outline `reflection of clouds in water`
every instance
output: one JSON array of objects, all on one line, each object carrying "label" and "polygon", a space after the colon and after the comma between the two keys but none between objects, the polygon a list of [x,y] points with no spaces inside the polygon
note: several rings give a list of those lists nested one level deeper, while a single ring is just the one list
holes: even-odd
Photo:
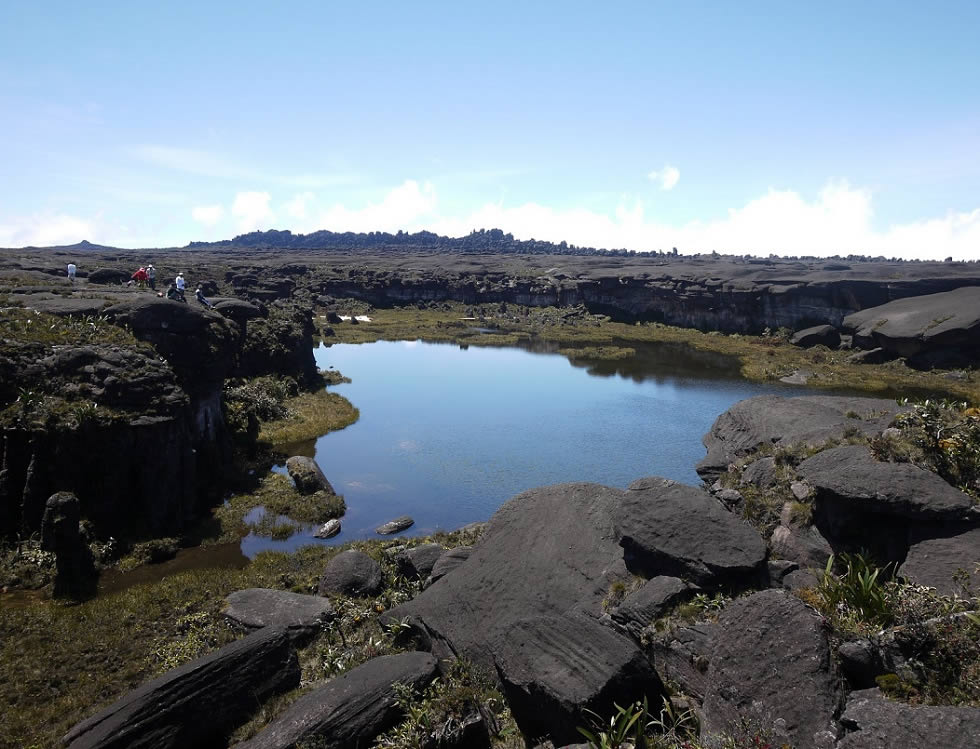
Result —
[{"label": "reflection of clouds in water", "polygon": [[414,340],[412,341],[403,341],[401,342],[404,347],[407,347],[412,348],[417,346],[420,342],[419,340]]},{"label": "reflection of clouds in water", "polygon": [[414,440],[402,440],[397,443],[398,450],[399,449],[406,452],[417,452],[420,448],[419,443]]},{"label": "reflection of clouds in water", "polygon": [[345,482],[344,487],[363,492],[382,492],[393,491],[395,487],[388,483],[373,483],[354,480]]}]

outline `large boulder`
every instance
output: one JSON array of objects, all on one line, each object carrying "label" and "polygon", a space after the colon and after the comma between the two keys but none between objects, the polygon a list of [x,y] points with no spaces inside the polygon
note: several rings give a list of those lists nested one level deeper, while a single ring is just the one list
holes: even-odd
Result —
[{"label": "large boulder", "polygon": [[951,536],[921,540],[911,546],[904,562],[899,569],[899,575],[916,584],[934,587],[942,595],[958,595],[966,597],[968,589],[980,590],[980,528],[974,528]]},{"label": "large boulder", "polygon": [[309,495],[321,490],[333,495],[335,491],[314,459],[306,456],[293,456],[286,460],[286,468],[289,475],[293,480],[299,493]]},{"label": "large boulder", "polygon": [[764,446],[788,446],[800,443],[816,445],[833,438],[840,439],[849,429],[872,437],[887,428],[900,409],[894,401],[859,397],[819,396],[785,397],[766,394],[740,401],[719,416],[703,439],[708,454],[698,464],[697,471],[705,480],[714,481],[733,462]]},{"label": "large boulder", "polygon": [[980,286],[966,286],[951,291],[904,298],[853,313],[844,318],[843,325],[846,329],[853,331],[854,341],[864,348],[880,347],[899,356],[910,357],[934,349],[956,349],[963,352],[975,362],[980,344]]},{"label": "large boulder", "polygon": [[214,297],[209,300],[212,304],[215,310],[222,315],[240,324],[244,323],[248,320],[258,318],[264,315],[262,308],[247,301],[232,297]]},{"label": "large boulder", "polygon": [[793,595],[779,590],[768,590],[734,601],[720,615],[707,674],[708,690],[703,704],[704,726],[710,733],[721,733],[742,717],[780,724],[788,742],[799,749],[818,746],[817,734],[834,729],[834,720],[843,698],[839,676],[835,671],[826,631],[821,617]]},{"label": "large boulder", "polygon": [[658,576],[647,581],[642,587],[626,596],[619,605],[613,608],[609,612],[613,619],[622,624],[632,631],[638,633],[668,611],[678,603],[682,602],[694,595],[698,588],[676,577]]},{"label": "large boulder", "polygon": [[382,571],[379,563],[363,552],[355,550],[347,550],[336,555],[328,562],[319,582],[319,594],[323,596],[334,594],[354,596],[373,596],[378,594],[382,587]]},{"label": "large boulder", "polygon": [[461,546],[445,551],[434,563],[430,573],[429,582],[431,583],[436,581],[453,571],[468,560],[473,551],[473,547],[467,546]]},{"label": "large boulder", "polygon": [[679,685],[683,693],[702,701],[710,686],[707,674],[714,637],[719,629],[716,622],[700,622],[692,625],[677,627],[666,633],[654,636],[650,644],[654,665],[659,675],[665,680]]},{"label": "large boulder", "polygon": [[436,563],[446,550],[439,544],[434,543],[421,545],[398,552],[395,556],[395,561],[401,573],[407,576],[422,579],[428,577]]},{"label": "large boulder", "polygon": [[432,682],[437,673],[437,660],[427,653],[407,652],[373,659],[333,679],[305,694],[251,740],[238,745],[236,749],[293,749],[299,745],[324,746],[336,749],[355,749],[371,745],[375,737],[397,724],[404,714],[393,686],[400,684],[420,690]]},{"label": "large boulder", "polygon": [[248,718],[265,698],[299,686],[300,669],[288,635],[284,629],[264,628],[211,654],[168,672],[124,696],[105,709],[78,724],[65,735],[63,742],[71,749],[111,748],[116,749],[155,749],[220,746],[234,727]]},{"label": "large boulder", "polygon": [[80,505],[77,497],[69,492],[57,492],[48,498],[45,505],[41,528],[41,545],[44,550],[54,553],[56,562],[56,575],[53,592],[56,597],[72,595],[82,597],[94,591],[96,574],[91,552],[81,536],[79,525],[80,519]]},{"label": "large boulder", "polygon": [[575,727],[588,724],[591,713],[606,716],[614,713],[614,705],[627,705],[646,696],[651,705],[661,705],[665,692],[661,681],[645,656],[631,640],[583,613],[567,616],[538,616],[509,623],[492,637],[495,664],[511,711],[526,740],[534,743],[548,737],[555,746],[564,746],[581,739]]},{"label": "large boulder", "polygon": [[769,542],[771,553],[775,558],[793,561],[803,568],[823,568],[830,556],[834,553],[832,547],[815,526],[801,527],[791,527],[780,525],[774,529]]},{"label": "large boulder", "polygon": [[765,575],[766,544],[757,531],[724,508],[720,503],[705,491],[666,479],[652,477],[632,482],[621,503],[618,526],[628,568],[647,577],[670,575],[701,585],[748,584],[761,581]]},{"label": "large boulder", "polygon": [[88,282],[96,284],[123,284],[130,280],[131,275],[131,271],[114,268],[99,268],[88,274]]},{"label": "large boulder", "polygon": [[839,332],[832,325],[820,325],[798,331],[791,337],[790,342],[794,345],[802,347],[810,347],[818,345],[823,345],[833,349],[838,347],[841,341]]},{"label": "large boulder", "polygon": [[335,615],[330,601],[322,597],[271,589],[251,588],[230,593],[226,598],[227,606],[224,612],[226,617],[250,629],[259,629],[267,626],[284,628],[295,638],[303,638],[315,633]]},{"label": "large boulder", "polygon": [[945,749],[974,749],[980,745],[980,708],[966,707],[913,706],[888,700],[876,688],[852,693],[848,700],[846,709],[841,717],[841,725],[847,732],[837,744],[838,749],[890,749],[900,747],[941,747]]}]

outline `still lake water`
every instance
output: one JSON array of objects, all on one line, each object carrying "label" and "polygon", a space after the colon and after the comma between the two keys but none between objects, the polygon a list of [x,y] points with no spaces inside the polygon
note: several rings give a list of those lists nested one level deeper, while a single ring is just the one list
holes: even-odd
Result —
[{"label": "still lake water", "polygon": [[241,551],[250,557],[262,549],[290,550],[309,543],[338,543],[376,536],[373,528],[400,515],[410,515],[416,522],[405,534],[422,535],[488,519],[505,500],[526,489],[562,482],[587,481],[623,488],[639,477],[657,475],[692,484],[701,483],[693,467],[706,454],[700,440],[718,415],[739,400],[764,393],[795,395],[813,391],[784,385],[750,383],[738,377],[734,360],[674,346],[636,346],[637,356],[618,362],[572,361],[560,354],[514,348],[493,348],[417,342],[380,342],[321,346],[313,351],[320,369],[335,368],[352,379],[352,383],[331,387],[361,410],[359,422],[294,449],[292,453],[313,455],[338,493],[345,495],[347,506],[340,535],[326,542],[312,539],[312,529],[281,542],[250,535],[243,540]]}]

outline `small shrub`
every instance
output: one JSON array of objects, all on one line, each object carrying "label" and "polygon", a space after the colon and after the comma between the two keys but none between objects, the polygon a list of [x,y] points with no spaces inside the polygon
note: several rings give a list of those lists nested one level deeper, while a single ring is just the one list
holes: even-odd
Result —
[{"label": "small shrub", "polygon": [[[885,625],[891,622],[894,616],[888,591],[884,583],[879,579],[888,569],[873,566],[863,555],[840,554],[840,558],[830,557],[817,588],[825,613],[840,620],[853,620],[857,623]],[[844,565],[844,573],[839,575],[834,572],[834,566],[838,561]]]}]

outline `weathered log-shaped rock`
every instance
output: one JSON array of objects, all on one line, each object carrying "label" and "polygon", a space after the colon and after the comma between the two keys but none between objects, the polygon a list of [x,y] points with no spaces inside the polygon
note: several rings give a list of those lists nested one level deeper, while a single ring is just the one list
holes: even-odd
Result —
[{"label": "weathered log-shaped rock", "polygon": [[285,629],[264,628],[211,654],[168,672],[124,696],[104,710],[76,725],[62,740],[72,749],[128,749],[205,748],[220,745],[234,727],[248,718],[263,699],[298,686],[301,670]]},{"label": "weathered log-shaped rock", "polygon": [[621,504],[618,524],[627,567],[647,577],[670,575],[703,585],[726,584],[747,584],[764,578],[766,546],[758,532],[728,511],[705,491],[662,478],[652,477],[632,482]]},{"label": "weathered log-shaped rock", "polygon": [[941,594],[967,596],[967,590],[972,586],[975,591],[980,585],[980,528],[974,528],[951,536],[922,540],[911,546],[904,562],[899,569],[899,575],[917,584],[933,587]]},{"label": "weathered log-shaped rock", "polygon": [[765,445],[787,446],[799,443],[820,444],[831,438],[842,438],[846,430],[854,429],[863,434],[876,435],[889,426],[899,408],[894,401],[859,397],[811,396],[788,398],[767,394],[740,401],[718,417],[702,441],[709,452],[698,464],[697,471],[704,478],[712,481],[725,471],[730,463]]},{"label": "weathered log-shaped rock", "polygon": [[226,597],[227,607],[224,612],[225,616],[248,628],[257,629],[267,626],[285,628],[295,637],[303,637],[314,633],[320,629],[321,625],[334,616],[334,611],[330,602],[325,598],[279,590],[258,588],[253,588],[233,592]]},{"label": "weathered log-shaped rock", "polygon": [[492,639],[495,664],[513,715],[525,738],[532,742],[547,737],[558,747],[574,743],[581,737],[575,726],[588,725],[589,711],[602,715],[613,714],[615,704],[626,705],[645,696],[652,705],[660,705],[665,692],[659,677],[645,656],[631,640],[588,616],[578,614],[566,617],[544,616],[516,621],[501,629]]},{"label": "weathered log-shaped rock", "polygon": [[293,480],[298,491],[302,494],[312,494],[318,491],[325,491],[332,495],[335,491],[314,459],[304,456],[292,456],[286,462],[286,467],[289,475]]},{"label": "weathered log-shaped rock", "polygon": [[406,515],[395,519],[384,524],[376,528],[375,532],[380,535],[389,535],[397,533],[410,527],[414,524],[414,520],[410,517]]},{"label": "weathered log-shaped rock", "polygon": [[667,576],[658,576],[647,581],[642,587],[626,596],[619,605],[610,610],[610,615],[616,620],[629,628],[638,632],[663,615],[675,605],[691,597],[699,589],[678,578]]},{"label": "weathered log-shaped rock", "polygon": [[713,733],[723,732],[732,722],[744,716],[783,722],[788,742],[799,749],[817,746],[815,736],[834,727],[834,717],[843,697],[831,656],[829,642],[820,617],[795,596],[780,590],[767,590],[732,602],[721,614],[707,672],[708,689],[703,707],[706,729]]},{"label": "weathered log-shaped rock", "polygon": [[914,706],[885,699],[878,689],[869,689],[851,693],[841,719],[842,726],[847,732],[838,743],[838,749],[891,749],[899,747],[942,747],[946,749],[974,749],[980,745],[980,707],[952,707]]},{"label": "weathered log-shaped rock", "polygon": [[319,527],[315,533],[313,534],[315,538],[326,539],[330,538],[339,534],[341,530],[341,521],[335,518],[328,521]]},{"label": "weathered log-shaped rock", "polygon": [[374,596],[380,592],[382,585],[382,571],[380,565],[366,553],[355,550],[347,550],[336,555],[328,562],[319,582],[319,595],[324,596],[330,594],[337,594],[355,596]]},{"label": "weathered log-shaped rock", "polygon": [[407,576],[424,579],[429,576],[438,559],[445,553],[445,549],[439,544],[424,544],[400,552],[395,556],[395,560],[401,572]]},{"label": "weathered log-shaped rock", "polygon": [[331,680],[301,697],[251,740],[239,745],[235,749],[292,749],[301,743],[338,749],[354,749],[371,745],[373,739],[396,724],[403,716],[393,685],[401,684],[421,690],[437,676],[437,661],[431,655],[419,652],[409,652],[375,658]]}]

